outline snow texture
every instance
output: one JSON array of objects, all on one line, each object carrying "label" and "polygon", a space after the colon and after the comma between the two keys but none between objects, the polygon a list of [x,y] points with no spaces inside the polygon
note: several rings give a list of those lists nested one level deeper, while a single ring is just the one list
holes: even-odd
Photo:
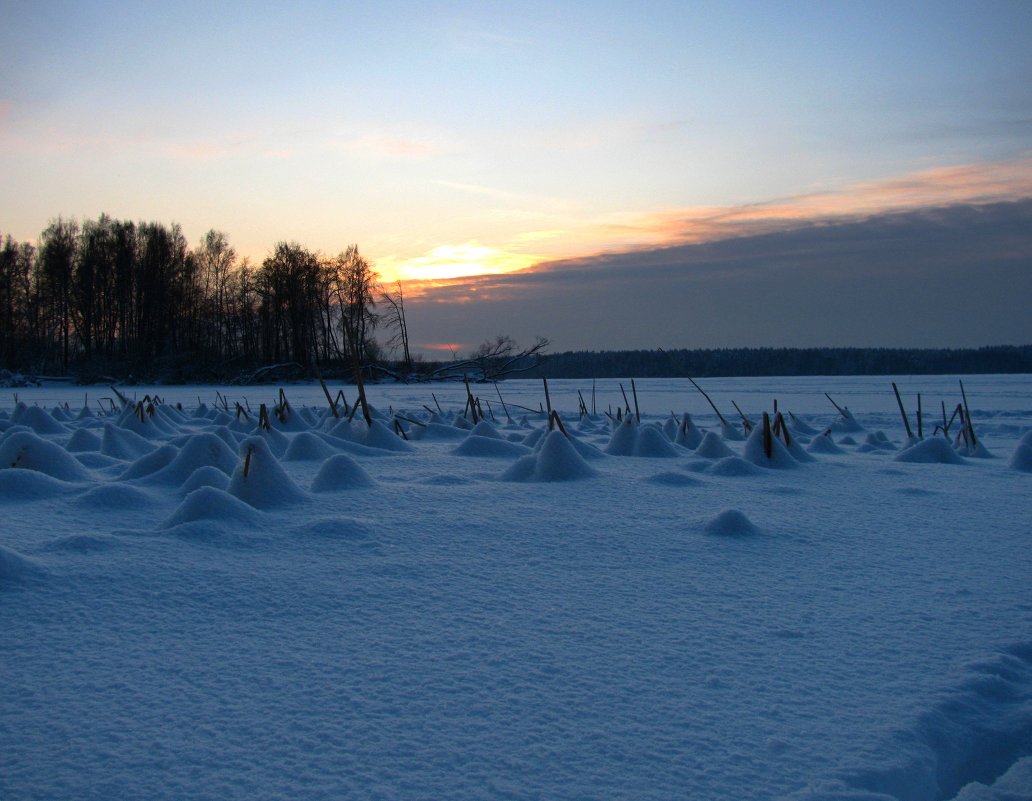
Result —
[{"label": "snow texture", "polygon": [[[571,436],[548,429],[543,415],[473,424],[461,416],[467,397],[462,385],[370,385],[375,423],[332,418],[318,384],[286,387],[291,411],[267,431],[214,405],[214,387],[124,388],[133,403],[120,413],[83,406],[82,387],[19,387],[17,404],[0,405],[0,800],[117,799],[589,799],[802,801],[1032,801],[1032,377],[974,376],[963,378],[981,448],[1006,458],[969,458],[941,433],[908,443],[888,378],[708,379],[705,388],[719,409],[736,403],[756,422],[774,399],[790,409],[790,445],[775,437],[767,458],[759,424],[745,442],[685,380],[636,381],[642,421],[577,418],[579,381],[549,381],[551,399]],[[959,393],[956,377],[901,377],[905,391],[954,407]],[[510,408],[538,409],[544,397],[538,381],[507,381],[503,390]],[[595,385],[603,409],[623,403],[618,381]],[[275,388],[248,388],[251,406],[278,404]],[[856,410],[843,418],[823,393]],[[141,410],[135,395],[165,399]],[[232,408],[244,397],[220,388]]]}]

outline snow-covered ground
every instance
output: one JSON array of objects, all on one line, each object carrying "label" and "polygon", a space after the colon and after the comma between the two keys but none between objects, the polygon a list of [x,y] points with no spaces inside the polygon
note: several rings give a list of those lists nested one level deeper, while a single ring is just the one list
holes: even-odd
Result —
[{"label": "snow-covered ground", "polygon": [[[163,401],[150,413],[100,414],[116,397],[108,388],[55,386],[2,391],[0,398],[0,799],[742,799],[1032,800],[1032,376],[973,376],[964,379],[976,433],[988,454],[961,455],[931,430],[961,399],[956,377],[898,377],[911,420],[922,393],[926,441],[908,448],[889,378],[709,379],[700,383],[739,432],[733,401],[757,423],[763,410],[790,412],[791,448],[726,438],[708,403],[684,380],[636,381],[642,424],[611,425],[603,412],[624,405],[618,381],[598,382],[595,419],[578,420],[578,391],[592,407],[591,381],[550,381],[551,399],[573,439],[546,430],[541,381],[509,381],[498,385],[513,421],[507,421],[494,386],[473,386],[493,424],[455,425],[466,401],[462,385],[372,386],[368,396],[382,417],[373,427],[333,420],[319,386],[286,386],[293,412],[268,433],[255,428],[259,403],[276,404],[276,387],[222,388],[224,396],[251,409],[251,419],[217,411],[214,387],[122,388],[136,401],[155,391]],[[428,425],[406,423],[408,442],[392,432],[394,412]],[[852,432],[823,393],[851,410],[859,429]]]}]

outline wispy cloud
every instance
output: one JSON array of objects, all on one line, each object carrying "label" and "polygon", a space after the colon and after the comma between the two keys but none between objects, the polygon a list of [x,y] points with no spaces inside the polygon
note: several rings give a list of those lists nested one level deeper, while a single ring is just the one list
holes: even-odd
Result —
[{"label": "wispy cloud", "polygon": [[656,246],[699,243],[781,230],[805,225],[861,219],[874,214],[960,204],[986,204],[1032,197],[1032,152],[1012,160],[933,168],[883,180],[784,197],[758,203],[721,207],[691,207],[647,213],[616,213],[604,216],[552,236],[553,242],[565,244],[571,256]]}]

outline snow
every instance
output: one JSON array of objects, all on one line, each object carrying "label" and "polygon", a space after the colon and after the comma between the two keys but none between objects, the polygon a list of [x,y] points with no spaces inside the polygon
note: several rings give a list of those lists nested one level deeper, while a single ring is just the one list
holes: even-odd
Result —
[{"label": "snow", "polygon": [[[733,399],[754,422],[776,405],[790,422],[790,444],[775,436],[767,458],[760,426],[730,440],[709,405],[685,380],[636,380],[642,419],[577,418],[579,381],[548,382],[569,438],[529,411],[519,422],[463,420],[464,386],[370,386],[369,399],[382,413],[373,426],[329,416],[320,386],[286,386],[291,411],[267,431],[214,405],[214,387],[124,387],[123,394],[161,396],[152,414],[100,412],[98,388],[84,414],[82,387],[20,388],[0,412],[0,799],[590,799],[624,798],[1029,801],[1032,795],[1032,376],[964,377],[981,453],[931,432],[937,420],[925,419],[925,440],[908,444],[888,377],[713,379],[701,382],[726,417]],[[926,408],[957,403],[957,377],[895,377],[906,399],[921,391]],[[538,408],[543,395],[539,381],[500,383],[508,408]],[[278,404],[277,387],[219,389],[246,409]],[[607,407],[623,402],[618,382],[596,382]],[[432,390],[445,409],[431,420],[424,409]],[[385,409],[399,411],[404,419],[405,441]],[[824,393],[852,412],[841,418]]]}]

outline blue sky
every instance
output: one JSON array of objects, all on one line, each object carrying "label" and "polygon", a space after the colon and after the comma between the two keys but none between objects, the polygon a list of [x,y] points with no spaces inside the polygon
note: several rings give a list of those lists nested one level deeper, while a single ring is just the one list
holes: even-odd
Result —
[{"label": "blue sky", "polygon": [[918,206],[1024,198],[1032,194],[1032,2],[715,3],[230,3],[0,2],[4,23],[0,31],[0,232],[31,240],[57,215],[179,222],[194,243],[210,228],[223,229],[240,252],[259,262],[280,241],[297,241],[312,249],[334,254],[355,241],[386,276],[427,277],[514,270],[541,262],[623,249],[661,247],[712,236],[708,220],[761,213],[772,224]]}]

